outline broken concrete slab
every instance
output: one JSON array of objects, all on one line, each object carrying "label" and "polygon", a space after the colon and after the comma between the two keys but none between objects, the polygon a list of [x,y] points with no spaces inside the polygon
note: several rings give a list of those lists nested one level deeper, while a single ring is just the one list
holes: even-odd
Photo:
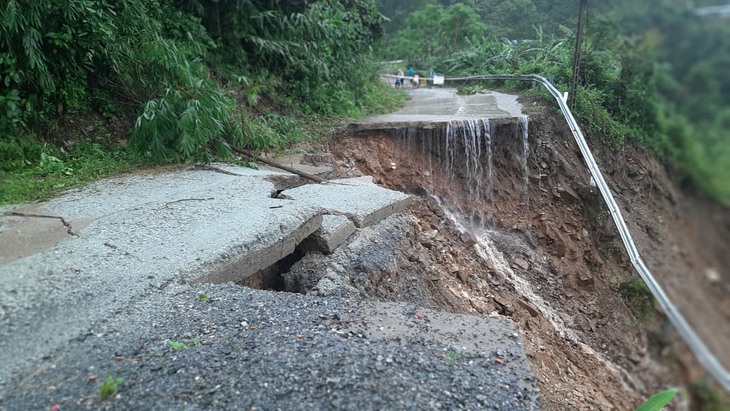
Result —
[{"label": "broken concrete slab", "polygon": [[[201,282],[221,283],[230,282],[239,282],[274,264],[295,251],[296,246],[322,226],[322,216],[318,214],[302,222],[298,227],[285,233],[274,242],[255,249],[242,250],[239,257],[232,256],[229,262],[201,277],[196,281]],[[256,231],[260,233],[259,227],[252,227]]]},{"label": "broken concrete slab", "polygon": [[337,247],[348,239],[356,230],[354,223],[344,216],[340,215],[324,215],[322,222],[321,227],[310,236],[303,241],[300,245],[300,249],[304,251],[320,251],[329,254],[333,252]]},{"label": "broken concrete slab", "polygon": [[364,183],[357,179],[332,180],[327,184],[310,184],[283,191],[280,197],[319,205],[329,214],[343,215],[349,218],[358,228],[370,226],[395,213],[404,211],[409,202],[410,196],[400,192],[387,189],[371,184]]},{"label": "broken concrete slab", "polygon": [[73,226],[76,221],[90,221],[87,226],[47,249],[0,266],[0,300],[4,314],[0,322],[0,385],[7,374],[29,364],[87,331],[91,325],[115,312],[121,312],[132,302],[163,289],[173,282],[206,281],[232,281],[250,274],[291,253],[297,243],[318,229],[321,223],[321,208],[314,203],[289,201],[270,197],[275,187],[262,178],[273,173],[227,166],[234,175],[208,170],[192,169],[145,175],[130,175],[104,180],[65,194],[42,205],[38,212],[62,217]]}]

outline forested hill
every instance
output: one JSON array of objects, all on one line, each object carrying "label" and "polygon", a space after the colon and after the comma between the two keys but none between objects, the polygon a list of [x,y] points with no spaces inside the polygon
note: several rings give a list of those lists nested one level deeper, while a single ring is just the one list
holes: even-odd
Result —
[{"label": "forested hill", "polygon": [[[419,70],[432,69],[451,74],[498,73],[540,73],[565,90],[570,81],[577,6],[576,0],[471,0],[467,1],[319,0],[296,1],[260,0],[5,0],[0,9],[0,203],[41,198],[56,190],[142,162],[200,161],[227,156],[233,145],[254,150],[286,145],[318,133],[308,131],[323,116],[361,116],[377,107],[385,111],[403,98],[377,82],[378,58],[407,59]],[[589,135],[619,148],[628,137],[644,143],[703,192],[730,203],[730,143],[730,78],[724,75],[730,61],[730,25],[723,19],[696,16],[685,0],[642,1],[616,0],[608,2],[590,2],[576,113]],[[713,5],[719,1],[694,1],[694,7]],[[129,149],[114,148],[129,137]]]},{"label": "forested hill", "polygon": [[[637,140],[650,147],[692,185],[723,202],[730,202],[730,133],[730,78],[726,75],[730,60],[730,20],[711,16],[697,16],[695,8],[728,3],[724,0],[693,1],[671,0],[640,2],[629,0],[614,0],[605,2],[588,2],[587,28],[582,59],[577,114],[583,126],[593,138],[602,138],[618,148],[628,138]],[[579,0],[484,0],[452,1],[415,0],[409,1],[379,0],[380,11],[390,19],[386,26],[383,55],[387,59],[405,58],[420,70],[434,69],[451,74],[507,73],[514,74],[540,73],[546,76],[564,90],[569,90]]]},{"label": "forested hill", "polygon": [[[108,127],[131,117],[133,125],[129,144],[144,161],[169,162],[185,160],[204,160],[227,155],[231,145],[255,149],[291,143],[303,136],[298,119],[307,116],[358,116],[377,103],[389,103],[385,86],[376,81],[377,70],[372,53],[382,35],[384,18],[378,11],[374,0],[306,1],[251,0],[5,0],[0,6],[0,170],[5,178],[39,182],[55,174],[80,175],[82,166],[74,161],[96,155],[127,135],[108,136]],[[9,182],[0,193],[0,204],[18,196],[8,193]],[[129,156],[127,150],[114,155]]]}]

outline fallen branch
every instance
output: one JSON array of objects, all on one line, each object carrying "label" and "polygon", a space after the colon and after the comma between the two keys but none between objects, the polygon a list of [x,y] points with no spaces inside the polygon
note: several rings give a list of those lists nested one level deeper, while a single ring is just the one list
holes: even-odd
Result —
[{"label": "fallen branch", "polygon": [[325,184],[330,183],[326,180],[311,174],[297,170],[269,160],[260,157],[252,154],[244,150],[235,147],[231,147],[232,151],[245,156],[256,161],[263,163],[276,168],[281,169],[318,183],[323,183]]},{"label": "fallen branch", "polygon": [[214,166],[203,164],[195,164],[195,167],[198,168],[209,170],[229,175],[236,176],[242,176],[242,174],[239,174],[228,171]]}]

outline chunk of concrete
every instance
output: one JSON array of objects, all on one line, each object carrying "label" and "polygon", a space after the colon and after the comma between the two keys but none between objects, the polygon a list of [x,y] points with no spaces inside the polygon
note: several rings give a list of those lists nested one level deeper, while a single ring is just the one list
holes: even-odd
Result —
[{"label": "chunk of concrete", "polygon": [[[241,226],[244,230],[252,232],[251,241],[246,248],[212,271],[197,280],[201,282],[219,283],[232,282],[239,282],[270,266],[294,252],[297,245],[316,231],[322,224],[322,215],[315,215],[308,219],[301,220],[299,225],[289,227],[272,241],[266,238],[268,234],[259,227]],[[245,230],[249,227],[253,230]]]},{"label": "chunk of concrete", "polygon": [[346,217],[341,215],[324,215],[321,227],[301,243],[300,249],[304,251],[320,251],[329,254],[333,252],[338,246],[348,239],[356,230],[355,224]]},{"label": "chunk of concrete", "polygon": [[395,213],[404,211],[410,201],[410,196],[400,192],[383,188],[373,184],[364,183],[356,179],[340,179],[338,180],[331,180],[326,184],[310,184],[283,191],[281,197],[318,205],[328,214],[343,215],[349,218],[359,228],[370,226]]}]

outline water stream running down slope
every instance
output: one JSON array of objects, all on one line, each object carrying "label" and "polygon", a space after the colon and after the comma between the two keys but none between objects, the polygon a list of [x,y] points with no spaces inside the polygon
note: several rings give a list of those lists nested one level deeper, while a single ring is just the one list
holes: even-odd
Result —
[{"label": "water stream running down slope", "polygon": [[[585,353],[595,358],[608,368],[621,375],[627,375],[626,371],[604,355],[583,342],[579,336],[564,319],[559,310],[555,308],[538,293],[529,280],[511,267],[508,258],[498,247],[495,238],[515,236],[508,231],[497,227],[494,219],[495,206],[493,166],[493,152],[504,147],[495,147],[489,119],[449,121],[440,140],[437,133],[423,133],[412,130],[408,133],[411,137],[407,143],[411,147],[416,137],[425,148],[422,152],[444,159],[447,185],[431,183],[431,190],[429,194],[461,233],[467,234],[476,241],[474,247],[478,255],[523,298],[533,304],[561,337],[574,343]],[[529,213],[529,116],[518,117],[518,127],[512,135],[516,140],[514,158],[520,163],[515,169],[522,171],[522,186],[514,194],[521,196],[525,211],[521,218],[528,225]],[[464,185],[461,201],[453,200],[458,194],[457,182]],[[439,177],[433,174],[433,163],[429,157],[429,175],[432,180]],[[434,144],[433,137],[438,138]],[[441,188],[434,190],[435,185]]]},{"label": "water stream running down slope", "polygon": [[[490,235],[495,229],[493,212],[495,208],[494,197],[493,164],[493,145],[489,118],[488,119],[452,120],[446,124],[442,139],[437,139],[435,147],[433,140],[436,133],[418,134],[417,130],[407,129],[405,133],[406,143],[410,149],[415,138],[427,149],[422,151],[445,159],[446,180],[452,185],[460,179],[466,186],[467,193],[466,198],[471,210],[459,207],[449,197],[452,193],[429,193],[461,232],[470,233],[477,241],[476,247],[479,255],[494,266],[503,277],[513,285],[520,295],[533,302],[561,335],[577,342],[577,338],[572,330],[564,326],[562,319],[543,299],[534,292],[529,282],[514,273],[504,256],[495,246]],[[528,169],[529,147],[529,116],[520,116],[519,121],[519,133],[522,151],[519,161],[523,176],[523,186],[521,190],[525,204],[529,204],[529,180]],[[433,166],[429,159],[429,175],[433,177]],[[439,143],[443,139],[443,148]]]},{"label": "water stream running down slope", "polygon": [[523,188],[523,194],[526,207],[525,210],[529,212],[529,172],[528,168],[529,150],[529,143],[528,139],[529,135],[529,116],[523,116],[519,118],[523,145],[523,153],[521,161],[522,164],[523,178],[524,183]]},{"label": "water stream running down slope", "polygon": [[[496,208],[495,199],[495,188],[494,151],[506,147],[495,147],[495,125],[487,118],[477,119],[449,120],[440,127],[432,128],[405,127],[396,132],[402,146],[412,153],[422,153],[423,159],[428,165],[428,175],[432,180],[429,187],[430,193],[443,197],[446,204],[456,212],[466,217],[472,226],[485,229],[494,227],[495,222],[494,213]],[[529,183],[528,162],[530,153],[529,138],[529,116],[520,116],[517,123],[507,124],[514,148],[514,158],[522,172],[522,187],[516,187],[525,205],[524,217],[528,219],[529,202]],[[434,186],[448,187],[447,192],[433,193]],[[450,201],[456,197],[460,201]]]}]

